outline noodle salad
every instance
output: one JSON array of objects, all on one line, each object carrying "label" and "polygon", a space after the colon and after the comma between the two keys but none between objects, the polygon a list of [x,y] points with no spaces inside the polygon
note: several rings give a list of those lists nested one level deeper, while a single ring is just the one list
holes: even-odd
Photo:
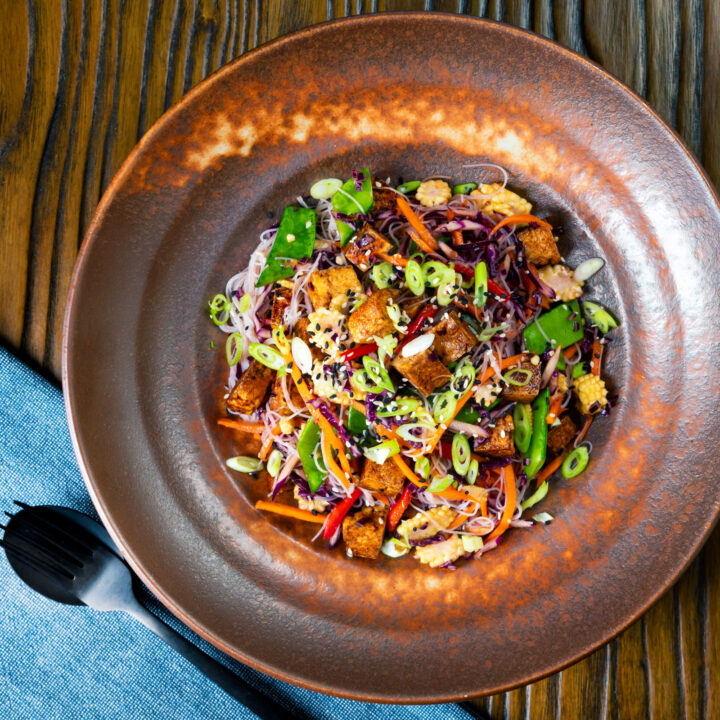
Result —
[{"label": "noodle salad", "polygon": [[226,463],[232,470],[268,477],[268,499],[256,502],[257,509],[319,525],[317,535],[334,547],[342,538],[347,556],[363,558],[413,556],[424,565],[454,569],[458,560],[476,558],[499,545],[508,528],[525,528],[554,519],[546,511],[524,516],[548,494],[550,476],[559,471],[566,480],[579,475],[588,465],[592,446],[584,438],[595,415],[608,413],[612,402],[601,374],[602,352],[617,321],[603,306],[584,298],[585,284],[605,263],[594,257],[572,269],[563,262],[551,224],[534,215],[529,201],[507,188],[507,173],[497,165],[466,166],[500,174],[501,182],[454,184],[441,177],[391,184],[372,175],[369,168],[353,172],[350,180],[322,179],[284,211],[281,220],[263,232],[246,268],[229,279],[225,291],[210,301],[210,318],[227,336],[225,346],[228,366],[226,413],[217,423],[238,435],[238,444],[258,446],[257,455],[232,457]]}]

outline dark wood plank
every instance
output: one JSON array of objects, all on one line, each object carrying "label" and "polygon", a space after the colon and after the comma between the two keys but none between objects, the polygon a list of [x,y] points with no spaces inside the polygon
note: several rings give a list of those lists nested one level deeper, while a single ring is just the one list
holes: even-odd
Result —
[{"label": "dark wood plank", "polygon": [[[218,67],[264,41],[323,20],[370,12],[394,10],[439,10],[491,18],[534,30],[596,60],[642,95],[682,136],[703,163],[715,184],[720,180],[720,5],[712,0],[627,0],[621,4],[595,0],[302,0],[287,3],[280,0],[58,0],[55,4],[33,0],[4,7],[3,26],[8,43],[0,54],[0,262],[0,336],[54,374],[59,375],[60,330],[70,275],[80,242],[103,190],[136,142],[171,104]],[[537,720],[581,717],[614,720],[638,718],[720,718],[720,529],[676,586],[639,621],[603,649],[561,673],[524,688],[476,701],[489,717],[506,720]]]}]

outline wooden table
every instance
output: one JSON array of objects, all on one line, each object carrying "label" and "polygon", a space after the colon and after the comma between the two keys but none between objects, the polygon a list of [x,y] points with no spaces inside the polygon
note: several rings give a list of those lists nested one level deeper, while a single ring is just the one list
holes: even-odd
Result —
[{"label": "wooden table", "polygon": [[[459,12],[501,20],[534,30],[593,58],[638,92],[676,129],[703,163],[717,187],[720,182],[720,5],[717,0],[502,0],[387,0],[48,0],[4,2],[0,24],[4,46],[0,51],[0,333],[5,344],[57,379],[60,369],[61,326],[68,283],[77,251],[102,192],[130,150],[161,113],[204,77],[245,51],[285,33],[334,17],[373,11],[419,9]],[[595,654],[548,679],[511,692],[476,701],[493,719],[637,718],[720,718],[720,530],[716,532],[679,582],[645,616]]]}]

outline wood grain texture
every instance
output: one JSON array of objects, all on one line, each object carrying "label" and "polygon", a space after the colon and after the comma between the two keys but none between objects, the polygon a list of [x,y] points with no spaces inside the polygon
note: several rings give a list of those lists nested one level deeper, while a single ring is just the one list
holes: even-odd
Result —
[{"label": "wood grain texture", "polygon": [[[60,369],[61,324],[70,275],[77,251],[101,194],[133,146],[163,112],[195,84],[238,55],[277,36],[327,19],[388,10],[438,10],[492,18],[527,28],[590,56],[642,95],[677,130],[701,161],[716,185],[720,182],[720,3],[715,0],[337,0],[61,0],[52,2],[13,0],[3,6],[4,46],[0,54],[0,329],[2,340],[57,377]],[[677,584],[643,617],[605,647],[559,674],[514,691],[476,701],[475,706],[493,720],[548,720],[594,718],[605,720],[720,718],[720,532],[716,531],[703,551]]]}]

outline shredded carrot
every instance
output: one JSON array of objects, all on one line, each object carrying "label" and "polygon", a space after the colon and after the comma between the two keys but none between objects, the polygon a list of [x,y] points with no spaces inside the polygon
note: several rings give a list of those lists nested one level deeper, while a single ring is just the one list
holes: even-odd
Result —
[{"label": "shredded carrot", "polygon": [[219,418],[216,424],[245,432],[256,433],[261,433],[265,428],[264,423],[253,423],[253,422],[227,418]]},{"label": "shredded carrot", "polygon": [[255,507],[259,510],[265,510],[276,514],[301,520],[308,522],[320,524],[324,523],[325,519],[328,516],[324,514],[314,514],[310,511],[304,510],[285,504],[261,500],[256,502]]},{"label": "shredded carrot", "polygon": [[505,507],[502,515],[499,524],[487,538],[487,540],[491,540],[503,534],[507,529],[514,514],[516,505],[517,493],[515,482],[515,475],[511,464],[504,467],[505,479]]},{"label": "shredded carrot", "polygon": [[397,254],[390,255],[386,253],[377,251],[375,254],[384,260],[398,267],[405,267],[407,264],[407,259]]},{"label": "shredded carrot", "polygon": [[576,445],[583,440],[588,431],[591,424],[593,420],[593,416],[589,416],[585,422],[578,435],[575,441]]},{"label": "shredded carrot", "polygon": [[347,488],[350,486],[346,476],[345,472],[335,461],[333,454],[332,438],[334,435],[328,423],[328,429],[322,431],[321,440],[324,454],[328,468],[343,484]]},{"label": "shredded carrot", "polygon": [[560,393],[553,397],[549,405],[548,412],[546,416],[546,422],[548,425],[552,425],[561,413],[563,397]]},{"label": "shredded carrot", "polygon": [[[392,459],[407,478],[411,482],[418,487],[426,490],[429,484],[424,480],[414,473],[400,455],[394,455]],[[436,493],[438,496],[454,500],[474,502],[480,504],[477,500],[451,487]]]},{"label": "shredded carrot", "polygon": [[576,353],[578,344],[574,343],[562,351],[565,359],[571,359]]},{"label": "shredded carrot", "polygon": [[548,222],[530,214],[525,214],[523,215],[519,215],[507,217],[496,224],[492,229],[489,235],[491,237],[500,229],[510,224],[527,223],[533,222],[538,224],[541,226],[552,230],[552,226]]},{"label": "shredded carrot", "polygon": [[551,306],[550,301],[545,295],[541,295],[541,307],[544,309],[550,309]]},{"label": "shredded carrot", "polygon": [[273,444],[273,435],[270,435],[263,444],[260,451],[258,457],[261,461],[265,462],[269,454]]},{"label": "shredded carrot", "polygon": [[412,230],[408,230],[408,234],[411,238],[418,246],[422,251],[426,253],[430,253],[434,252],[433,247],[423,238]]},{"label": "shredded carrot", "polygon": [[[463,244],[464,242],[462,235],[462,231],[456,230],[451,232],[451,234],[454,244],[459,245]],[[446,214],[448,221],[452,221],[455,216],[454,212],[450,209],[447,209]]]},{"label": "shredded carrot", "polygon": [[436,241],[427,229],[421,220],[412,209],[403,196],[397,196],[397,204],[398,208],[408,221],[412,227],[420,237],[433,251],[437,250],[438,246]]},{"label": "shredded carrot", "polygon": [[365,405],[357,401],[353,400],[351,402],[353,408],[364,415],[366,415],[366,410]]},{"label": "shredded carrot", "polygon": [[379,500],[385,505],[389,507],[390,505],[390,501],[387,496],[381,493],[374,493],[373,496],[375,497]]},{"label": "shredded carrot", "polygon": [[[527,353],[521,353],[502,360],[499,364],[502,371],[521,362],[525,357]],[[491,366],[486,369],[479,381],[479,385],[484,383],[495,375],[495,369]]]},{"label": "shredded carrot", "polygon": [[593,341],[592,352],[591,372],[593,375],[600,376],[601,365],[603,352],[603,346],[597,339]]},{"label": "shredded carrot", "polygon": [[555,472],[559,469],[565,457],[565,454],[561,453],[548,464],[538,472],[535,478],[536,486],[539,486]]}]

